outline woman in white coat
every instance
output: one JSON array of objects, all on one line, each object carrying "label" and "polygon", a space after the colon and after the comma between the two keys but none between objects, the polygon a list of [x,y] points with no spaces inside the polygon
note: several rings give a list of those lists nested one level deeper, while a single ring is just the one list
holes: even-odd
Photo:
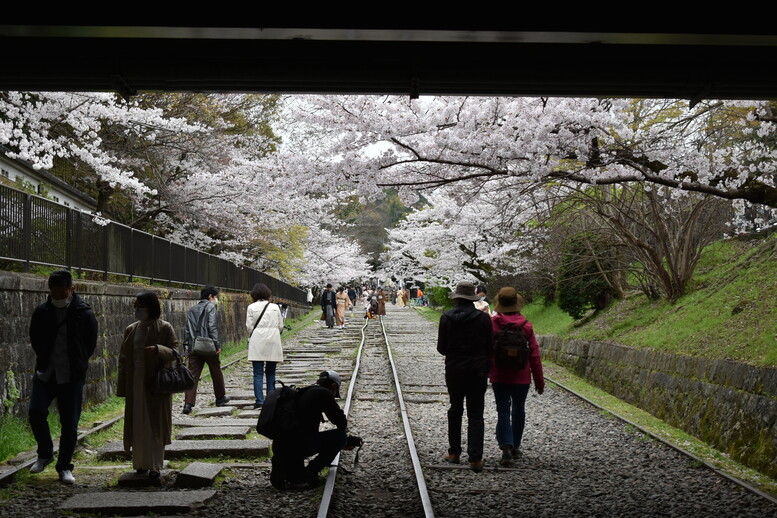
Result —
[{"label": "woman in white coat", "polygon": [[269,302],[271,291],[264,283],[256,283],[250,294],[254,302],[247,307],[246,326],[250,334],[248,348],[248,360],[252,362],[253,368],[255,401],[254,408],[261,408],[264,402],[263,385],[263,378],[266,378],[266,394],[275,389],[275,376],[277,363],[283,361],[283,355],[280,334],[284,326],[282,314],[278,305]]}]

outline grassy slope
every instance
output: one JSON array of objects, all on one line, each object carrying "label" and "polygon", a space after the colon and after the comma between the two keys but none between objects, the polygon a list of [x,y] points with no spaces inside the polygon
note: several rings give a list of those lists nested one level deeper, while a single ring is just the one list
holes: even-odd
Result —
[{"label": "grassy slope", "polygon": [[536,304],[527,306],[524,311],[539,333],[608,341],[639,347],[650,347],[676,353],[713,358],[725,358],[757,365],[777,366],[777,233],[766,240],[752,241],[726,240],[715,243],[706,249],[698,266],[689,293],[673,305],[663,301],[651,302],[641,295],[636,295],[619,302],[601,313],[579,328],[573,328],[571,320],[555,307],[543,308]]}]

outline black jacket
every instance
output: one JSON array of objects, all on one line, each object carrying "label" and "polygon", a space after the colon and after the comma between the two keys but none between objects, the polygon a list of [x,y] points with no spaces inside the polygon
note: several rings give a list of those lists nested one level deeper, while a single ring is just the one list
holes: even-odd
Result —
[{"label": "black jacket", "polygon": [[[196,337],[205,337],[210,338],[214,341],[215,347],[218,351],[221,347],[219,341],[219,336],[217,322],[217,310],[216,306],[208,301],[208,299],[202,299],[190,309],[187,315],[187,322],[184,329],[184,346],[185,350],[190,351],[194,343]],[[198,328],[198,324],[203,313],[203,311],[207,312],[202,320],[202,325]]]},{"label": "black jacket", "polygon": [[322,292],[321,299],[321,304],[322,310],[326,311],[326,306],[331,306],[336,309],[336,298],[334,290],[326,290]]},{"label": "black jacket", "polygon": [[489,369],[489,358],[492,353],[493,343],[491,319],[484,312],[477,310],[473,304],[458,305],[443,314],[439,322],[437,351],[445,356],[446,374],[464,375],[487,376]]},{"label": "black jacket", "polygon": [[303,389],[298,401],[296,410],[299,423],[299,433],[298,437],[303,438],[309,437],[317,433],[321,422],[323,422],[322,414],[326,415],[329,421],[339,429],[345,430],[347,426],[347,421],[344,412],[337,403],[334,396],[331,391],[326,388],[319,385],[314,385]]},{"label": "black jacket", "polygon": [[[97,322],[91,307],[80,298],[77,293],[73,293],[71,302],[66,311],[67,339],[68,350],[70,361],[70,372],[73,380],[81,381],[85,379],[89,359],[92,355],[96,347],[98,329]],[[36,307],[32,316],[30,326],[30,339],[32,347],[36,354],[36,371],[44,372],[48,369],[50,360],[54,349],[58,329],[56,311],[49,296],[48,300]]]}]

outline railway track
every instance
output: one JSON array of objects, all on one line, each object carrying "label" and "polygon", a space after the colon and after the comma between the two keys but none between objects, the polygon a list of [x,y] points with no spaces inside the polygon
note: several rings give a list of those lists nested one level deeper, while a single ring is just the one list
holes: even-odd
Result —
[{"label": "railway track", "polygon": [[[318,492],[280,492],[269,486],[269,463],[262,459],[220,460],[228,469],[225,480],[216,486],[213,496],[185,512],[151,511],[157,514],[203,516],[351,517],[370,516],[558,516],[717,516],[757,517],[777,515],[776,504],[706,470],[663,443],[651,439],[561,389],[550,386],[542,396],[531,393],[527,402],[527,422],[522,455],[512,468],[498,468],[500,453],[492,434],[496,416],[490,389],[486,396],[485,471],[475,474],[464,465],[452,465],[441,462],[447,447],[446,415],[448,402],[442,357],[435,350],[437,324],[422,319],[414,310],[388,307],[388,315],[381,321],[350,320],[346,330],[328,330],[315,324],[283,342],[288,359],[278,368],[278,379],[301,386],[314,382],[320,370],[335,369],[343,376],[350,433],[365,438],[357,465],[354,452],[342,452],[330,470],[322,498]],[[53,476],[24,479],[11,490],[17,493],[0,504],[0,516],[55,516],[69,513],[56,510],[63,501],[80,492],[91,498],[123,491],[112,482],[127,465],[83,467],[76,463],[77,487],[62,487]],[[228,391],[236,400],[249,398],[251,382],[250,364],[243,359],[226,368]],[[151,502],[162,496],[192,494],[172,487],[181,462],[173,461],[166,487],[142,493]],[[205,418],[209,421],[256,423],[239,405],[227,416]],[[209,405],[212,394],[206,381],[199,394],[202,407]],[[174,409],[174,419],[184,422],[178,403]],[[419,481],[427,486],[423,497]]]},{"label": "railway track", "polygon": [[347,516],[364,505],[365,500],[369,501],[370,508],[376,511],[390,509],[399,516],[422,516],[432,518],[434,514],[412,433],[395,364],[382,319],[365,322],[361,330],[361,339],[343,410],[349,418],[349,429],[356,433],[368,433],[366,459],[341,476],[340,484],[336,484],[341,460],[347,455],[339,454],[329,472],[317,516],[323,518],[330,516]]}]

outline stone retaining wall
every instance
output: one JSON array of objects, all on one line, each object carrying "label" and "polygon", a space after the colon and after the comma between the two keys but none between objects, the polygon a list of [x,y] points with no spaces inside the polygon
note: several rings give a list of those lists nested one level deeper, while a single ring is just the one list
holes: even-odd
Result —
[{"label": "stone retaining wall", "polygon": [[611,343],[568,340],[553,336],[541,336],[539,341],[543,357],[566,367],[604,390],[705,441],[743,463],[773,477],[777,477],[777,369],[753,366],[726,360],[715,360],[677,355],[646,349],[639,349]]},{"label": "stone retaining wall", "polygon": [[[0,413],[26,414],[31,387],[35,358],[29,340],[29,326],[32,313],[37,305],[45,300],[48,294],[47,277],[0,272],[0,399],[3,403]],[[136,294],[148,288],[143,286],[121,285],[75,280],[76,290],[83,299],[92,306],[98,322],[98,343],[88,369],[85,391],[85,402],[92,403],[102,401],[114,392],[118,362],[118,354],[125,328],[135,320],[132,304]],[[221,342],[227,342],[246,339],[245,312],[250,300],[249,294],[222,291],[219,298],[218,311],[218,323]],[[153,287],[162,301],[162,318],[172,324],[179,340],[183,340],[183,329],[188,309],[199,300],[199,291]],[[288,317],[298,316],[309,310],[305,307],[290,303]]]}]

